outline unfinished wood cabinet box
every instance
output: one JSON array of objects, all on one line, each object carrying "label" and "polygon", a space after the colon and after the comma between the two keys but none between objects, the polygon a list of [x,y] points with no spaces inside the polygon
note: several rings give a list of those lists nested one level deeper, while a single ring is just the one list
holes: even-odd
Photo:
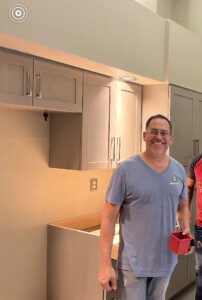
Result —
[{"label": "unfinished wood cabinet box", "polygon": [[[101,212],[54,223],[48,225],[48,242],[47,291],[47,300],[76,300],[80,299],[85,300],[103,300],[103,292],[98,282],[98,278],[100,262],[99,245],[99,235],[90,234],[91,231],[99,228],[101,219]],[[117,246],[115,246],[112,253],[115,259],[117,256]],[[105,299],[114,299],[110,295],[105,295]]]}]

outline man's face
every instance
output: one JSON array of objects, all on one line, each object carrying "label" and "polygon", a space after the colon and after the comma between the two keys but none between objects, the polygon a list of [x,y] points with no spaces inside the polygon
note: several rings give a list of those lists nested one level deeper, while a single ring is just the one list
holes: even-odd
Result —
[{"label": "man's face", "polygon": [[147,129],[143,134],[143,138],[146,144],[146,152],[148,152],[153,156],[160,156],[165,155],[166,152],[173,139],[173,135],[171,134],[169,124],[166,120],[159,118],[157,119],[153,119],[150,123]]}]

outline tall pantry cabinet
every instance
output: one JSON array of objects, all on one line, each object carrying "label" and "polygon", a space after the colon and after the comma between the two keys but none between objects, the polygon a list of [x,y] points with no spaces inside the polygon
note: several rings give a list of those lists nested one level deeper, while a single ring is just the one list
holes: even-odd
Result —
[{"label": "tall pantry cabinet", "polygon": [[196,154],[202,152],[202,124],[201,120],[202,106],[202,94],[200,93],[183,88],[175,86],[170,86],[170,117],[173,125],[175,138],[170,148],[170,152],[172,156],[176,159],[186,168],[191,157]]},{"label": "tall pantry cabinet", "polygon": [[131,156],[140,151],[140,137],[141,115],[141,87],[134,84],[127,83],[107,77],[102,76],[89,73],[84,73],[84,80],[83,105],[83,121],[82,160],[83,168],[89,169],[106,168],[115,168],[118,162]]},{"label": "tall pantry cabinet", "polygon": [[[187,170],[188,163],[191,158],[198,153],[202,152],[202,124],[201,120],[202,106],[202,94],[198,92],[172,85],[169,87],[170,91],[170,117],[173,127],[174,134],[174,138],[173,143],[170,148],[170,155],[176,159],[184,166],[185,170]],[[188,256],[181,256],[178,258],[179,262],[171,279],[170,288],[171,295],[177,290],[179,290],[185,287],[195,279],[195,260],[193,254]],[[193,228],[195,221],[196,205],[195,198],[192,202],[191,211],[191,229]]]},{"label": "tall pantry cabinet", "polygon": [[[173,85],[161,84],[163,85],[144,86],[143,91],[143,106],[142,113],[143,125],[148,117],[154,114],[161,113],[169,117],[173,126],[174,137],[172,145],[170,147],[169,154],[183,165],[186,171],[188,163],[192,156],[202,151],[202,124],[201,120],[202,106],[202,94],[191,90]],[[172,275],[168,289],[166,299],[168,299],[190,284],[195,278],[195,263],[193,255],[180,255],[178,258],[178,263]],[[194,227],[195,215],[195,201],[193,201],[191,209],[191,216],[192,214],[191,223],[192,221],[191,227]]]},{"label": "tall pantry cabinet", "polygon": [[142,120],[144,125],[148,117],[154,114],[160,113],[169,117],[173,125],[174,139],[169,151],[170,155],[177,160],[186,168],[190,159],[196,154],[202,152],[202,124],[201,120],[202,106],[202,93],[201,93],[184,88],[173,85],[161,84],[160,85],[144,86],[143,91],[143,97]]},{"label": "tall pantry cabinet", "polygon": [[[116,167],[118,162],[140,152],[141,111],[141,87],[131,83],[127,83],[108,77],[88,72],[84,72],[83,97],[83,114],[65,114],[61,116],[61,114],[51,114],[50,121],[50,167],[84,170],[112,168]],[[75,143],[75,148],[72,144]],[[67,150],[71,148],[71,151]]]}]

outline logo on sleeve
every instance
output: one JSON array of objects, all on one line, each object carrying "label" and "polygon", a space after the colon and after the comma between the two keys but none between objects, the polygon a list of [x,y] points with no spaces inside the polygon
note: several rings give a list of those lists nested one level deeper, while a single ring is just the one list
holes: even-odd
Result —
[{"label": "logo on sleeve", "polygon": [[171,180],[170,185],[178,185],[179,183],[176,176],[172,176],[172,182]]}]

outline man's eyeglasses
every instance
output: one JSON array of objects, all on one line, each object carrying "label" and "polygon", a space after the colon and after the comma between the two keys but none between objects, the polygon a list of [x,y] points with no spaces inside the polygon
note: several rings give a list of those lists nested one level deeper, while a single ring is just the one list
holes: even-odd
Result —
[{"label": "man's eyeglasses", "polygon": [[171,133],[169,131],[165,130],[151,129],[149,129],[144,132],[147,133],[152,136],[157,136],[159,133],[162,137],[166,137],[170,136]]}]

